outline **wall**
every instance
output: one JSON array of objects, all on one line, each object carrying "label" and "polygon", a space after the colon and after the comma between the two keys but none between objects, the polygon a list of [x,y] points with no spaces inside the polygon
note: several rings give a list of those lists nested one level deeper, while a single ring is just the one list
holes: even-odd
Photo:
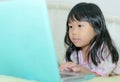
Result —
[{"label": "wall", "polygon": [[100,7],[102,10],[104,14],[108,14],[113,16],[117,16],[120,17],[120,10],[119,12],[120,4],[120,0],[46,0],[48,3],[51,2],[49,3],[53,2],[64,3],[68,5],[69,4],[73,5],[72,6],[79,2],[91,2],[95,3],[100,6]]}]

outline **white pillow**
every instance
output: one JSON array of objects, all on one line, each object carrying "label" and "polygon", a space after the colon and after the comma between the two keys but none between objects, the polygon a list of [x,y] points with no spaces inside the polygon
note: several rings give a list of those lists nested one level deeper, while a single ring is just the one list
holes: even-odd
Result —
[{"label": "white pillow", "polygon": [[107,22],[107,27],[112,39],[113,39],[114,43],[117,48],[119,55],[120,53],[120,23],[112,22]]}]

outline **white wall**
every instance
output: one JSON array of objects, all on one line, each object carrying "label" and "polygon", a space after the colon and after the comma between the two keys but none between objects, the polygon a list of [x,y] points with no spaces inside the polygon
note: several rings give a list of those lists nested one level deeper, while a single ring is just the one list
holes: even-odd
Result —
[{"label": "white wall", "polygon": [[120,0],[45,0],[48,2],[55,2],[55,1],[59,3],[63,3],[63,1],[66,5],[67,4],[71,3],[71,5],[74,5],[79,2],[92,2],[97,4],[102,10],[104,14],[108,14],[114,16],[119,16],[120,18],[120,9],[119,11],[120,5]]}]

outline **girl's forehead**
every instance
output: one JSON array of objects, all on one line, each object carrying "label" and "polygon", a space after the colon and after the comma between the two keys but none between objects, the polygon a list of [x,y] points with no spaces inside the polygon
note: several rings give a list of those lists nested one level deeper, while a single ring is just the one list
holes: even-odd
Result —
[{"label": "girl's forehead", "polygon": [[73,20],[69,20],[68,25],[75,24],[73,23],[80,24],[88,24],[93,27],[93,25],[87,21],[85,20],[79,20],[75,19]]},{"label": "girl's forehead", "polygon": [[68,20],[68,24],[76,22],[77,23],[84,22],[88,22],[83,20],[77,20],[75,17],[74,19],[70,19]]},{"label": "girl's forehead", "polygon": [[73,20],[71,21],[69,21],[68,24],[77,23],[79,23],[83,21]]}]

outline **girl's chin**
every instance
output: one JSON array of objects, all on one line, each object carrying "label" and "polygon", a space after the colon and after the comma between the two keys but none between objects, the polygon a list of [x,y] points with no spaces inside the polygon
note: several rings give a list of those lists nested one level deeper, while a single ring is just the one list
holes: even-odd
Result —
[{"label": "girl's chin", "polygon": [[81,47],[81,45],[77,44],[73,44],[77,47]]}]

